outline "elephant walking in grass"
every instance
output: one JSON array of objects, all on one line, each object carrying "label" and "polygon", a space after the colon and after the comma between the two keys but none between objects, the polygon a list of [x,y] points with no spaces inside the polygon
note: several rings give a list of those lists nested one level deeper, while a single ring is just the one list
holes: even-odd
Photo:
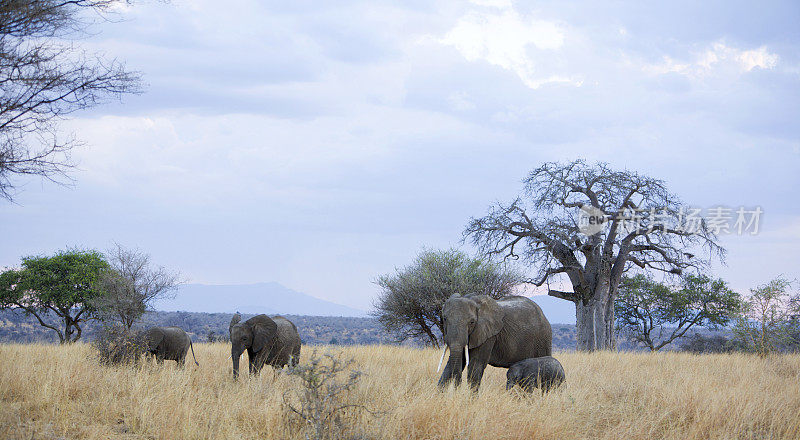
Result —
[{"label": "elephant walking in grass", "polygon": [[191,339],[187,333],[179,327],[152,327],[144,332],[144,338],[147,353],[155,357],[160,365],[165,360],[175,360],[180,367],[184,366],[186,357],[190,348],[191,350],[195,364],[199,366],[194,353]]},{"label": "elephant walking in grass", "polygon": [[301,342],[296,326],[289,320],[281,316],[269,317],[263,314],[257,315],[241,323],[241,316],[237,313],[232,319],[229,327],[234,378],[238,377],[239,371],[239,360],[242,353],[247,350],[249,361],[249,373],[256,374],[267,363],[276,369],[290,364],[294,367],[299,362]]},{"label": "elephant walking in grass", "polygon": [[506,389],[509,390],[519,384],[524,391],[531,392],[537,388],[541,388],[542,393],[548,392],[565,381],[565,375],[563,367],[558,360],[550,356],[542,356],[544,357],[531,358],[515,363],[507,372],[507,382]]},{"label": "elephant walking in grass", "polygon": [[448,348],[450,356],[439,381],[439,387],[443,388],[453,381],[456,387],[460,384],[463,368],[468,368],[467,379],[473,390],[478,390],[486,364],[498,367],[507,368],[524,359],[550,355],[552,348],[552,332],[551,325],[538,305],[528,298],[520,296],[509,296],[496,300],[486,295],[453,295],[445,303],[442,311],[445,347],[439,365],[439,370]]}]

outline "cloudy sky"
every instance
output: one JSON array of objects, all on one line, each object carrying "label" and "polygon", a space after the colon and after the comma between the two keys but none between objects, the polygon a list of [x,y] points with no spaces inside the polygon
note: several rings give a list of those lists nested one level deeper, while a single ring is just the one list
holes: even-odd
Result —
[{"label": "cloudy sky", "polygon": [[6,229],[0,249],[0,266],[16,266],[23,255],[50,253],[70,245],[106,249],[114,241],[150,252],[156,262],[181,271],[192,282],[218,284],[276,281],[301,292],[367,310],[377,290],[372,280],[410,262],[421,249],[457,246],[469,216],[481,216],[492,202],[509,200],[519,193],[524,175],[543,161],[583,158],[635,170],[663,180],[691,206],[762,206],[760,234],[724,236],[728,263],[714,270],[742,292],[777,275],[800,276],[800,6],[795,2],[559,2],[454,1],[348,2],[174,0],[170,3],[148,2],[121,9],[115,22],[97,25],[83,46],[118,58],[145,75],[146,93],[78,115],[64,125],[87,144],[74,154],[80,166],[71,189],[28,179],[14,204],[0,203],[0,220]]}]

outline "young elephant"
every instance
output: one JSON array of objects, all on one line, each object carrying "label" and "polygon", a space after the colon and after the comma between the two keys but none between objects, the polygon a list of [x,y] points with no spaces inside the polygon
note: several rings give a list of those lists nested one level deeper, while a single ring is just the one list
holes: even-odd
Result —
[{"label": "young elephant", "polygon": [[156,357],[158,363],[163,363],[164,360],[175,360],[179,366],[183,367],[189,350],[191,349],[195,364],[199,365],[196,360],[193,350],[191,338],[182,328],[174,327],[152,327],[144,332],[144,337],[147,347],[147,353]]},{"label": "young elephant", "polygon": [[526,392],[532,392],[533,389],[541,387],[543,393],[561,384],[565,379],[564,369],[558,360],[550,356],[541,356],[543,357],[530,358],[517,362],[508,369],[507,376],[507,384],[506,389],[509,390],[516,385],[520,385]]},{"label": "young elephant", "polygon": [[231,320],[229,330],[231,345],[231,356],[233,364],[233,378],[237,377],[239,373],[239,359],[243,352],[247,350],[249,361],[249,372],[256,375],[264,365],[268,364],[275,368],[280,368],[286,365],[296,366],[299,361],[301,344],[300,336],[294,323],[281,316],[271,317],[261,314],[240,323],[241,315],[237,313]]}]

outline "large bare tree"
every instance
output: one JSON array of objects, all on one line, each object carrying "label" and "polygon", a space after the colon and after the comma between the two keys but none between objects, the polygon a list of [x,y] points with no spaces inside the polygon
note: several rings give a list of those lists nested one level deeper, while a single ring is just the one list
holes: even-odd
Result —
[{"label": "large bare tree", "polygon": [[116,60],[86,53],[75,42],[86,35],[90,17],[101,17],[115,4],[123,0],[2,0],[0,4],[0,197],[12,200],[15,194],[13,176],[34,175],[61,182],[67,171],[74,166],[69,154],[78,141],[70,134],[59,133],[59,122],[76,111],[92,107],[111,98],[139,90],[139,75],[125,70],[124,65]]},{"label": "large bare tree", "polygon": [[[570,163],[546,163],[531,172],[524,182],[524,194],[508,204],[496,204],[484,217],[471,219],[464,233],[467,238],[489,255],[520,259],[538,271],[536,277],[527,281],[538,286],[547,285],[549,295],[575,303],[577,327],[577,347],[581,350],[612,349],[616,344],[614,333],[614,302],[623,273],[632,268],[653,269],[677,275],[689,267],[703,268],[715,257],[724,258],[724,250],[718,245],[715,231],[703,219],[693,218],[680,199],[668,191],[663,181],[629,171],[617,171],[602,163],[591,165],[581,159]],[[559,276],[565,276],[573,291],[550,289],[550,281],[564,280]]]},{"label": "large bare tree", "polygon": [[178,273],[170,271],[162,267],[153,265],[148,254],[136,249],[127,249],[116,243],[113,248],[106,253],[106,258],[111,268],[100,276],[99,287],[106,293],[96,299],[93,305],[104,320],[116,320],[128,330],[138,320],[155,300],[168,297],[182,282]]}]

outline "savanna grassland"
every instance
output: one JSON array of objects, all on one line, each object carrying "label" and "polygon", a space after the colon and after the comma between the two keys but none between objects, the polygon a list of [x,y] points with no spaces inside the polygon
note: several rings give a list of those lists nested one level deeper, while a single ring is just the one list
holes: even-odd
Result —
[{"label": "savanna grassland", "polygon": [[[438,351],[390,346],[303,347],[303,364],[314,349],[355,359],[354,367],[364,373],[355,389],[346,398],[346,403],[366,406],[370,411],[352,408],[343,413],[346,428],[358,438],[403,439],[407,438],[480,439],[488,438],[601,439],[800,438],[800,355],[782,355],[764,359],[744,354],[702,355],[675,353],[556,353],[567,373],[567,382],[558,390],[544,396],[505,391],[505,369],[488,367],[480,392],[474,395],[464,386],[441,393],[436,389]],[[41,345],[0,345],[0,439],[63,438],[100,439],[203,439],[306,438],[303,425],[292,418],[283,400],[293,401],[300,386],[298,377],[272,373],[267,366],[260,376],[231,380],[229,346],[222,344],[194,344],[200,367],[188,362],[184,371],[168,360],[162,367],[149,361],[136,367],[99,367],[90,345],[80,344],[69,346]]]}]

